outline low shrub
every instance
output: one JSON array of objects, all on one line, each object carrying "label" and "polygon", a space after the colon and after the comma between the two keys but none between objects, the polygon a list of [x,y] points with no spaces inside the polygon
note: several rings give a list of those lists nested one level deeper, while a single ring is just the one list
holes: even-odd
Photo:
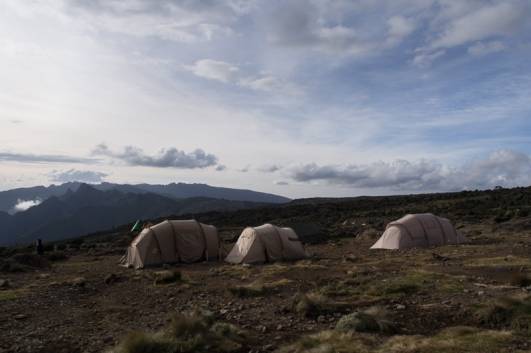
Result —
[{"label": "low shrub", "polygon": [[526,287],[531,285],[531,278],[525,273],[520,272],[516,272],[511,275],[510,282],[511,285],[522,287]]},{"label": "low shrub", "polygon": [[368,310],[363,312],[356,312],[343,316],[336,325],[335,329],[341,331],[370,332],[374,332],[388,334],[393,334],[397,332],[396,326],[390,321],[385,319],[383,312],[380,314],[372,313]]},{"label": "low shrub", "polygon": [[500,299],[485,306],[480,307],[476,313],[476,316],[480,324],[484,325],[491,328],[511,328],[517,331],[522,332],[531,333],[531,295],[523,298],[509,297]]},{"label": "low shrub", "polygon": [[121,343],[110,352],[114,353],[202,353],[213,352],[226,353],[242,351],[249,339],[248,335],[237,327],[227,323],[216,322],[211,312],[196,312],[174,315],[169,325],[164,329],[155,333],[150,333],[134,332],[125,337]]},{"label": "low shrub", "polygon": [[335,301],[324,295],[314,292],[295,295],[292,302],[292,311],[303,316],[313,318],[320,316],[318,315],[340,312],[344,312],[351,307],[349,304]]},{"label": "low shrub", "polygon": [[63,261],[68,259],[68,256],[62,251],[54,251],[45,255],[45,256],[48,261],[54,262],[59,261]]},{"label": "low shrub", "polygon": [[153,273],[154,279],[154,284],[156,285],[173,283],[182,281],[182,275],[180,271],[172,270],[164,270],[162,271],[158,271]]},{"label": "low shrub", "polygon": [[293,281],[286,279],[282,279],[272,282],[264,282],[259,280],[247,285],[242,285],[232,286],[228,288],[229,292],[235,296],[240,298],[261,296],[277,291],[281,287],[287,285]]}]

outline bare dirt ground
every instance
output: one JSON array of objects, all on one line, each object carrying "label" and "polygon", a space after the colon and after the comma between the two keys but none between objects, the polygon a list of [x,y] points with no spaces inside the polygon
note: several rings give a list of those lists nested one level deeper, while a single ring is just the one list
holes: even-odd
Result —
[{"label": "bare dirt ground", "polygon": [[[531,312],[527,313],[529,284],[525,278],[531,275],[531,229],[528,218],[500,225],[490,222],[460,224],[461,230],[470,240],[470,244],[437,248],[400,251],[369,250],[375,235],[355,238],[345,238],[307,247],[311,257],[304,261],[248,266],[230,265],[222,263],[204,263],[172,266],[166,270],[179,270],[183,279],[167,284],[155,284],[154,276],[161,268],[136,271],[118,266],[119,256],[115,248],[100,247],[88,250],[72,250],[66,260],[52,262],[50,267],[20,273],[0,272],[0,279],[8,281],[0,291],[0,352],[34,352],[47,353],[103,352],[112,348],[130,331],[157,331],[164,327],[173,313],[200,308],[211,311],[217,320],[234,324],[248,332],[252,338],[237,351],[265,352],[277,350],[299,352],[314,351],[292,343],[308,335],[333,329],[344,315],[376,307],[393,326],[394,334],[378,332],[371,333],[364,339],[366,351],[411,352],[424,352],[421,348],[391,342],[393,334],[416,339],[434,337],[445,328],[463,326],[476,328],[482,332],[508,332],[503,345],[490,351],[520,352],[531,351]],[[520,309],[509,309],[508,318],[482,314],[507,298],[516,298],[524,303],[523,318],[516,325],[509,316]],[[296,298],[309,293],[319,298],[319,302],[313,306],[297,309]],[[334,342],[328,351],[356,352],[335,347]],[[454,352],[450,345],[448,350],[430,350],[440,352]],[[463,347],[461,351],[474,352],[473,348]],[[387,342],[393,346],[374,347]]]}]

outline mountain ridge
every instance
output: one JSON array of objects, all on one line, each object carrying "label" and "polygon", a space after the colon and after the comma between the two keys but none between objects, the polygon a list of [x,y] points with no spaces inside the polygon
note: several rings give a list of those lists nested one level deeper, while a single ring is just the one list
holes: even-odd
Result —
[{"label": "mountain ridge", "polygon": [[[184,199],[198,197],[203,197],[233,201],[243,201],[265,203],[286,203],[292,200],[284,196],[245,189],[240,189],[212,186],[200,183],[185,183],[151,184],[144,183],[138,184],[119,184],[104,182],[99,184],[90,184],[91,187],[103,191],[116,190],[127,193],[154,193],[159,195],[176,199]],[[67,193],[69,190],[74,192],[85,183],[77,182],[69,182],[58,185],[40,186],[13,189],[0,192],[0,211],[11,213],[15,213],[14,207],[21,201],[37,201],[41,202],[53,196],[61,196]]]},{"label": "mountain ridge", "polygon": [[149,192],[136,193],[130,192],[123,192],[115,189],[99,190],[91,185],[80,184],[75,192],[71,190],[59,196],[51,196],[38,205],[32,207],[25,211],[10,215],[4,212],[0,213],[0,245],[10,245],[18,243],[28,243],[38,238],[48,241],[83,235],[105,229],[109,229],[139,219],[149,219],[173,215],[188,214],[218,210],[232,210],[259,207],[267,203],[216,199],[203,197],[176,199]]}]

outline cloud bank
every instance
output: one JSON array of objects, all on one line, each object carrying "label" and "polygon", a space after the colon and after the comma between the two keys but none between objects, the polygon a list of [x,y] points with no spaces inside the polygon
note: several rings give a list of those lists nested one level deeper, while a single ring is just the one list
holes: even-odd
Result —
[{"label": "cloud bank", "polygon": [[126,146],[122,152],[112,151],[106,144],[99,144],[92,152],[94,155],[105,156],[115,160],[118,160],[132,166],[141,166],[163,168],[192,169],[200,169],[218,165],[218,159],[215,155],[207,153],[200,148],[188,153],[175,148],[161,149],[158,154],[152,156],[145,154],[141,148],[132,146]]},{"label": "cloud bank", "polygon": [[54,170],[48,174],[50,181],[55,182],[63,183],[68,182],[75,182],[73,181],[88,183],[99,183],[105,180],[103,179],[109,175],[106,173],[94,171],[82,170],[71,169],[64,171]]},{"label": "cloud bank", "polygon": [[0,153],[0,161],[9,161],[25,163],[68,163],[91,164],[98,161],[95,159],[78,157],[74,157],[62,155],[47,155],[16,153],[2,152],[4,153]]},{"label": "cloud bank", "polygon": [[529,155],[520,152],[508,150],[500,150],[492,153],[486,158],[471,162],[458,168],[453,168],[434,161],[423,160],[412,162],[405,160],[397,160],[393,162],[379,162],[363,165],[350,164],[346,165],[319,165],[312,163],[293,168],[290,175],[293,180],[300,182],[323,182],[358,188],[388,188],[393,190],[416,191],[452,191],[468,189],[480,189],[491,188],[498,185],[507,187],[531,184],[531,159]]}]

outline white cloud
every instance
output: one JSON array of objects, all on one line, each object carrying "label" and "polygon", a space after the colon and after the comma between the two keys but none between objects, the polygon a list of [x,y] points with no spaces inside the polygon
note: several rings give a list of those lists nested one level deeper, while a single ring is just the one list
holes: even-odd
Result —
[{"label": "white cloud", "polygon": [[17,202],[9,213],[12,214],[25,211],[32,207],[39,205],[43,201],[39,199],[31,200],[26,200],[18,199]]},{"label": "white cloud", "polygon": [[507,1],[484,6],[478,8],[470,12],[453,19],[447,24],[445,29],[439,37],[431,43],[431,48],[448,48],[464,44],[472,41],[476,41],[488,38],[494,36],[499,36],[510,35],[521,25],[527,20],[527,16],[524,10],[525,5],[519,1]]},{"label": "white cloud", "polygon": [[193,43],[211,40],[216,37],[228,36],[234,34],[231,26],[244,11],[238,11],[238,7],[232,5],[231,1],[221,1],[210,4],[203,4],[199,2],[156,0],[158,1],[140,0],[112,1],[66,1],[67,9],[73,14],[86,23],[91,30],[123,34],[130,36],[142,38],[159,38],[164,40],[187,43]]},{"label": "white cloud", "polygon": [[447,52],[444,50],[440,50],[432,52],[427,51],[423,50],[417,50],[417,51],[412,61],[412,62],[415,66],[422,67],[422,68],[429,67],[432,63],[434,61],[438,58],[444,55]]},{"label": "white cloud", "polygon": [[220,81],[225,83],[232,82],[236,77],[238,71],[239,71],[238,67],[234,66],[222,61],[219,61],[208,59],[197,60],[192,66],[185,66],[186,69],[192,72],[197,76],[208,79]]},{"label": "white cloud", "polygon": [[500,150],[492,153],[484,159],[472,161],[458,168],[453,168],[435,161],[423,160],[412,162],[405,160],[397,160],[393,162],[379,162],[363,165],[350,164],[346,165],[326,165],[320,166],[314,163],[296,167],[291,170],[292,179],[299,182],[315,182],[324,181],[330,184],[343,185],[358,188],[387,188],[395,190],[412,191],[451,191],[467,189],[486,188],[491,188],[497,185],[506,186],[531,185],[531,157],[524,153],[508,150]]},{"label": "white cloud", "polygon": [[207,59],[197,60],[193,65],[184,66],[185,69],[192,72],[197,76],[206,79],[219,81],[227,84],[231,84],[250,89],[256,91],[270,93],[291,95],[293,96],[302,94],[302,89],[296,85],[269,74],[262,74],[257,76],[247,75],[238,67],[226,62]]},{"label": "white cloud", "polygon": [[471,55],[479,56],[488,54],[502,51],[506,48],[504,44],[500,41],[492,41],[488,42],[478,42],[468,48],[468,53],[473,54]]},{"label": "white cloud", "polygon": [[288,186],[289,184],[289,182],[285,181],[275,181],[274,184],[278,186]]},{"label": "white cloud", "polygon": [[401,16],[393,16],[386,22],[389,28],[388,33],[387,44],[393,46],[398,44],[415,30],[415,25],[412,20]]},{"label": "white cloud", "polygon": [[162,168],[173,168],[186,169],[205,168],[217,165],[218,159],[215,155],[205,153],[201,148],[188,153],[175,148],[161,149],[155,156],[146,155],[141,148],[133,146],[126,146],[122,152],[116,152],[109,149],[108,146],[102,143],[97,146],[93,151],[93,155],[105,156],[122,161],[132,166],[142,166]]},{"label": "white cloud", "polygon": [[65,171],[61,170],[54,170],[48,174],[49,179],[53,182],[57,182],[61,183],[78,181],[76,182],[94,183],[98,183],[104,181],[102,180],[109,175],[106,173],[94,171],[70,169]]},{"label": "white cloud", "polygon": [[273,173],[278,171],[282,169],[283,167],[279,165],[271,164],[267,165],[265,165],[258,168],[257,170],[266,173]]}]

